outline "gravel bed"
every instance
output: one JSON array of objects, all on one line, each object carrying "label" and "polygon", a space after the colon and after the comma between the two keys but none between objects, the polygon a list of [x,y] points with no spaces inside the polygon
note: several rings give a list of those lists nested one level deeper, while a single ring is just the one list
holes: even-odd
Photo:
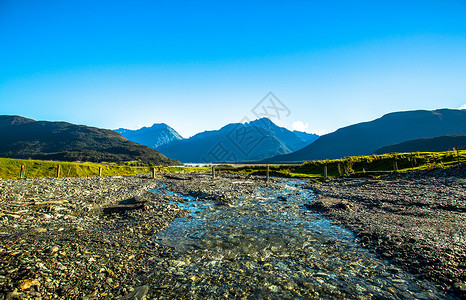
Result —
[{"label": "gravel bed", "polygon": [[[172,279],[163,277],[169,273],[178,276],[184,286],[196,281],[198,277],[177,274],[180,262],[174,260],[173,249],[158,243],[154,235],[169,225],[174,219],[185,216],[188,212],[172,203],[187,201],[175,195],[148,192],[152,189],[167,190],[191,196],[196,200],[210,200],[228,205],[239,196],[255,193],[258,189],[267,185],[263,178],[234,175],[221,175],[214,180],[207,174],[158,174],[154,180],[148,176],[74,178],[60,179],[30,179],[11,181],[0,181],[0,299],[138,299],[159,297],[174,298],[177,284],[172,286]],[[361,244],[378,253],[382,259],[391,261],[422,279],[434,281],[441,289],[465,298],[466,228],[466,185],[465,166],[442,171],[395,175],[380,179],[349,179],[322,181],[309,180],[303,186],[315,192],[317,200],[309,202],[309,208],[325,215],[356,233]],[[246,296],[243,292],[231,290],[229,295]],[[270,186],[283,180],[271,177]]]},{"label": "gravel bed", "polygon": [[12,181],[0,181],[0,299],[80,299],[130,297],[144,294],[146,289],[140,279],[141,266],[143,262],[163,256],[169,250],[150,241],[148,237],[167,226],[175,218],[182,216],[187,212],[170,203],[173,197],[155,194],[147,191],[160,185],[160,181],[136,176],[129,177],[102,177],[67,179],[31,179]]},{"label": "gravel bed", "polygon": [[145,283],[147,276],[155,266],[162,266],[162,262],[171,255],[171,249],[155,242],[151,239],[155,233],[165,228],[176,218],[182,217],[188,212],[171,203],[184,201],[180,197],[148,192],[162,186],[172,186],[180,193],[192,195],[197,198],[214,200],[226,204],[233,198],[253,191],[264,183],[252,184],[256,181],[236,176],[217,177],[214,184],[209,174],[195,174],[195,181],[190,174],[158,175],[154,180],[147,174],[142,176],[114,177],[66,178],[56,179],[49,178],[0,181],[0,299],[97,299],[106,298],[141,299],[147,296],[149,288]]},{"label": "gravel bed", "polygon": [[465,299],[466,295],[466,164],[461,166],[442,170],[390,175],[378,180],[370,179],[338,179],[311,182],[306,186],[315,192],[317,200],[309,205],[310,209],[324,214],[335,222],[353,231],[360,239],[361,244],[376,252],[383,258],[394,262],[421,279],[427,279],[433,281],[443,290]]}]

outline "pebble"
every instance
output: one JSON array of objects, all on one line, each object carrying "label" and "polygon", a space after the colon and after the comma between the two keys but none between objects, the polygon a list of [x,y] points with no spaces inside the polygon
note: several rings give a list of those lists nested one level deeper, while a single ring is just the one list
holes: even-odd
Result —
[{"label": "pebble", "polygon": [[140,300],[145,299],[149,291],[149,287],[147,285],[143,285],[136,288],[129,294],[125,297],[125,299],[130,300]]},{"label": "pebble", "polygon": [[33,286],[40,286],[40,282],[38,280],[34,279],[26,279],[19,281],[19,283],[18,288],[22,290],[26,290],[31,288]]},{"label": "pebble", "polygon": [[52,247],[51,247],[47,250],[52,253],[58,252],[59,248],[60,247],[54,246]]},{"label": "pebble", "polygon": [[47,231],[47,229],[45,228],[35,228],[30,231],[32,233],[43,233]]}]

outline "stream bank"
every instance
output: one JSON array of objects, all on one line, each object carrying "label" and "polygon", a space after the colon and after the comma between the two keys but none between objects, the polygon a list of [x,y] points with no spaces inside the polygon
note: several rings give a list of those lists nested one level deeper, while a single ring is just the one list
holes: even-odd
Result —
[{"label": "stream bank", "polygon": [[316,201],[310,204],[309,208],[326,216],[336,223],[349,229],[359,237],[361,244],[385,259],[414,274],[419,278],[433,281],[444,291],[464,299],[466,298],[466,164],[445,169],[410,173],[393,174],[377,180],[371,179],[336,179],[325,181],[310,181],[306,187],[316,192]]}]

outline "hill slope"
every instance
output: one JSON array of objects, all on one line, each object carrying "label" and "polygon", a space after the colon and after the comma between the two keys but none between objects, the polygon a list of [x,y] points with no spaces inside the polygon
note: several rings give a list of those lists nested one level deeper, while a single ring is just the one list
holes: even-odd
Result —
[{"label": "hill slope", "polygon": [[320,137],[316,134],[314,134],[300,131],[294,130],[293,133],[294,133],[298,136],[309,145],[311,143],[318,139]]},{"label": "hill slope", "polygon": [[383,147],[375,151],[375,154],[395,153],[414,152],[439,152],[451,150],[455,148],[459,150],[466,150],[466,135],[447,135],[443,136],[429,138],[417,139]]},{"label": "hill slope", "polygon": [[285,155],[278,156],[263,162],[295,162],[308,160],[329,159],[335,159],[348,156],[372,154],[381,147],[415,139],[457,134],[466,134],[466,110],[459,110],[441,109],[439,110],[429,111],[423,110],[389,113],[374,121],[360,123],[342,128],[332,133],[322,136],[317,140],[308,146],[298,151]]},{"label": "hill slope", "polygon": [[159,124],[154,124],[150,127],[144,127],[137,130],[133,130],[121,128],[114,130],[129,140],[155,149],[160,146],[176,141],[183,139],[182,136],[171,127],[163,123],[157,123]]},{"label": "hill slope", "polygon": [[175,164],[179,163],[148,147],[129,141],[119,134],[111,130],[97,128],[63,122],[57,122],[37,121],[18,116],[0,115],[0,122],[0,157],[18,158],[49,159],[65,161],[116,162],[131,161],[139,161],[144,163],[161,164]]},{"label": "hill slope", "polygon": [[310,143],[293,132],[276,125],[267,118],[264,118],[247,123],[235,123],[227,125],[218,130],[199,133],[188,139],[177,141],[158,147],[157,150],[164,154],[184,162],[228,162],[257,160],[281,154],[289,153],[306,146]]}]

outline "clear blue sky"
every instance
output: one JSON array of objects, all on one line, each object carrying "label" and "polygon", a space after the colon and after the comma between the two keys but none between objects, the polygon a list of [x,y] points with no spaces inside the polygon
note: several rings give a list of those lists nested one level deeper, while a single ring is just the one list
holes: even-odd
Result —
[{"label": "clear blue sky", "polygon": [[16,114],[40,120],[60,120],[112,129],[120,127],[135,128],[165,121],[186,137],[201,131],[219,128],[227,123],[240,121],[245,117],[255,119],[251,109],[271,90],[290,111],[290,115],[272,120],[281,126],[303,128],[307,131],[330,132],[347,125],[376,118],[388,112],[418,109],[458,108],[466,104],[466,1],[211,1],[46,1],[0,0],[0,114]]}]

